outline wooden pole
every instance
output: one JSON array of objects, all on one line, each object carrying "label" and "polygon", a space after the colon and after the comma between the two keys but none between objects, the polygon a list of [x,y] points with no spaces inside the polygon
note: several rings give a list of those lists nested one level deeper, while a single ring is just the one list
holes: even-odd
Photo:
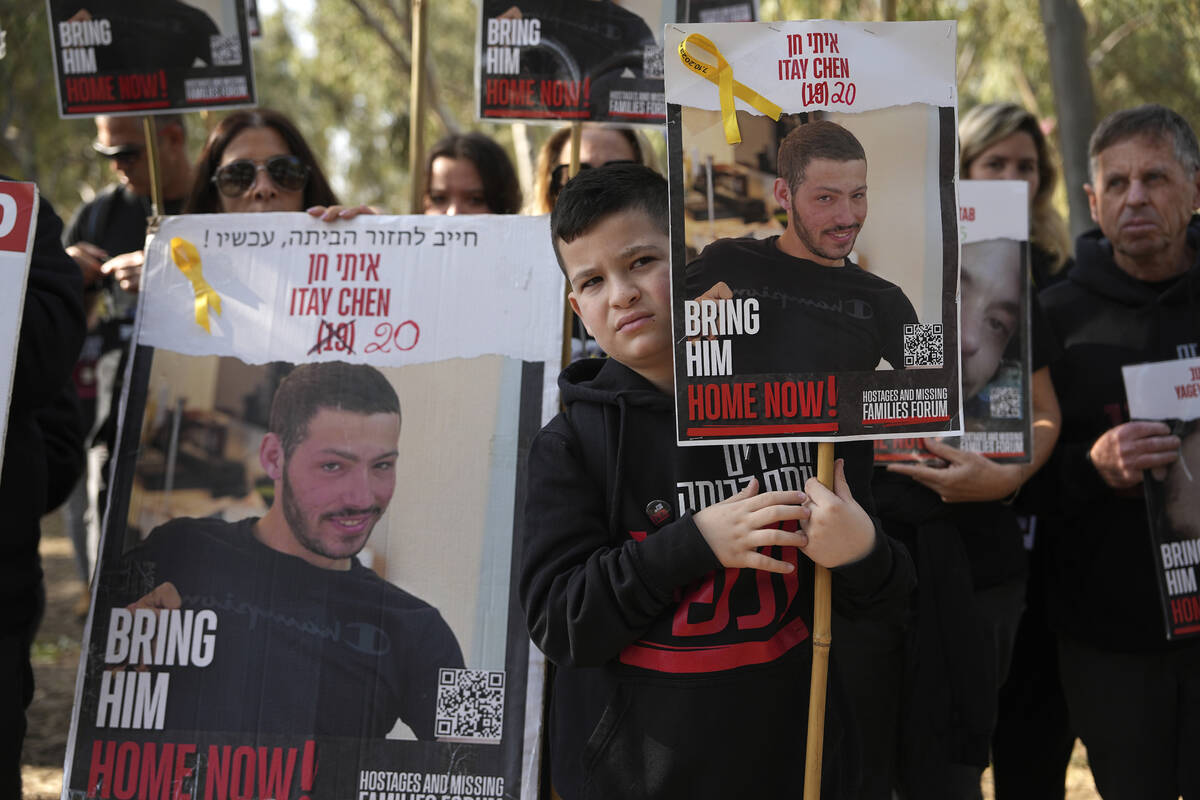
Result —
[{"label": "wooden pole", "polygon": [[[814,605],[812,642],[813,646],[804,787],[804,800],[818,800],[820,796],[827,681],[831,640],[831,576],[828,568],[815,564],[814,573]],[[827,488],[833,489],[834,457],[834,443],[821,441],[818,445],[818,463],[817,476],[820,483]]]},{"label": "wooden pole", "polygon": [[[574,315],[566,296],[570,291],[569,281],[565,286],[564,299],[563,338],[561,356],[561,362],[564,367],[570,363],[574,323]],[[571,127],[568,175],[573,178],[579,172],[582,129],[582,123],[574,122]]]},{"label": "wooden pole", "polygon": [[147,115],[143,117],[143,124],[146,152],[151,188],[152,217],[159,217],[162,213],[163,207],[162,200],[161,177],[157,144],[157,129],[152,117]]},{"label": "wooden pole", "polygon": [[414,214],[421,213],[423,196],[425,191],[423,169],[424,155],[424,122],[426,99],[424,73],[424,52],[427,28],[426,0],[411,0],[412,28],[409,157],[410,190],[409,211]]}]

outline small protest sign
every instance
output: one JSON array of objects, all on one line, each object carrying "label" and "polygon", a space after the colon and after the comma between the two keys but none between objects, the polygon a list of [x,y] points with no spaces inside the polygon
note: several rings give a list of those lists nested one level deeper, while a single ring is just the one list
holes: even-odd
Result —
[{"label": "small protest sign", "polygon": [[60,114],[63,118],[109,114],[156,114],[256,104],[245,0],[46,0]]},{"label": "small protest sign", "polygon": [[574,0],[565,3],[540,0],[484,0],[481,5],[476,71],[479,119],[598,121],[633,123],[661,123],[663,119],[663,4],[644,0]]},{"label": "small protest sign", "polygon": [[1153,553],[1168,640],[1200,634],[1200,587],[1197,583],[1196,571],[1200,561],[1200,357],[1122,367],[1131,420],[1163,421],[1181,441],[1177,459],[1165,468],[1145,471],[1143,481]]},{"label": "small protest sign", "polygon": [[7,290],[0,297],[0,462],[3,458],[8,409],[16,360],[25,293],[35,232],[38,203],[38,193],[36,184],[10,181],[0,181],[0,270]]},{"label": "small protest sign", "polygon": [[[1004,463],[1028,463],[1032,457],[1032,424],[1030,292],[1028,226],[1028,184],[1022,181],[964,181],[959,182],[959,221],[962,240],[960,283],[961,363],[965,432],[961,438],[947,437],[948,443]],[[925,460],[934,459],[919,439],[877,439],[874,453],[878,462]]]}]

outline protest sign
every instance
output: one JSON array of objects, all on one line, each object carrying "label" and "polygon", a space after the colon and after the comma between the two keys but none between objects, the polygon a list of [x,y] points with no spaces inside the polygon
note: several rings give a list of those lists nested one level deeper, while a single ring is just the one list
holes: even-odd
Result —
[{"label": "protest sign", "polygon": [[47,0],[49,27],[61,118],[106,114],[155,114],[254,105],[256,101],[246,10],[242,0]]},{"label": "protest sign", "polygon": [[[673,298],[678,434],[680,444],[797,439],[867,439],[962,433],[958,369],[956,175],[954,23],[847,23],[816,21],[717,25],[668,25],[665,46],[673,253]],[[831,170],[804,188],[796,166],[812,144],[801,144],[782,160],[793,170],[792,181],[779,179],[781,143],[834,121],[866,161],[836,150],[814,162]],[[787,230],[785,208],[801,205],[800,225]],[[809,189],[835,183],[837,192],[809,193]]]},{"label": "protest sign", "polygon": [[9,404],[16,361],[25,293],[36,226],[38,192],[35,184],[0,180],[0,270],[7,290],[0,297],[0,404],[0,463],[3,458]]},{"label": "protest sign", "polygon": [[594,121],[634,123],[661,123],[663,119],[663,57],[662,40],[664,4],[650,0],[571,0],[567,3],[541,0],[483,0],[477,46],[476,85],[479,119]]},{"label": "protest sign", "polygon": [[65,788],[74,797],[212,797],[536,797],[535,757],[543,687],[515,595],[527,444],[550,413],[559,347],[561,282],[543,217],[366,217],[329,224],[302,213],[168,217],[149,238],[137,333],[68,752]]},{"label": "protest sign", "polygon": [[[960,295],[961,363],[965,432],[961,438],[949,437],[948,443],[1004,463],[1028,463],[1032,457],[1032,420],[1029,253],[1028,234],[1028,184],[1022,181],[966,181],[959,183],[959,222],[962,241]],[[934,459],[919,439],[876,440],[876,461],[920,461]]]},{"label": "protest sign", "polygon": [[1196,568],[1200,563],[1200,357],[1122,367],[1131,420],[1163,421],[1181,440],[1178,459],[1164,469],[1145,471],[1143,480],[1153,551],[1168,640],[1200,634],[1200,592],[1196,577]]}]

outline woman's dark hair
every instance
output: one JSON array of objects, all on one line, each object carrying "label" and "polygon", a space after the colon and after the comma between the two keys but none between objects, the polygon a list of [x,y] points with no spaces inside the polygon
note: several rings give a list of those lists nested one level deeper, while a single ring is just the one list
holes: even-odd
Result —
[{"label": "woman's dark hair", "polygon": [[212,179],[230,142],[242,131],[249,128],[271,128],[282,137],[292,155],[298,158],[312,170],[304,190],[303,207],[337,205],[338,201],[312,151],[297,128],[288,117],[277,111],[262,108],[234,112],[220,121],[208,137],[196,165],[193,185],[184,209],[184,213],[219,213],[222,209],[217,188]]},{"label": "woman's dark hair", "polygon": [[491,214],[514,214],[519,212],[522,200],[521,188],[513,165],[504,149],[488,136],[477,132],[449,134],[433,145],[427,156],[424,173],[424,195],[428,195],[434,161],[438,158],[465,159],[474,166],[482,181],[485,202]]}]

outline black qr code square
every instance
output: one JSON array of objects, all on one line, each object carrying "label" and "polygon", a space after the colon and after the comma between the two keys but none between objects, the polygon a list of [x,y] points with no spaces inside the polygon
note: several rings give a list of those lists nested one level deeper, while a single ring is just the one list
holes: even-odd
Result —
[{"label": "black qr code square", "polygon": [[499,671],[441,668],[439,674],[435,718],[435,735],[439,740],[496,743],[500,741],[502,732],[505,680],[505,672]]},{"label": "black qr code square", "polygon": [[235,35],[227,36],[210,36],[210,46],[212,57],[212,65],[217,66],[237,66],[242,64],[242,55],[240,38]]},{"label": "black qr code square", "polygon": [[903,326],[903,342],[904,364],[905,368],[918,367],[940,367],[944,365],[944,340],[942,323],[932,324],[907,324]]},{"label": "black qr code square", "polygon": [[664,77],[664,72],[663,49],[661,46],[654,45],[650,46],[646,46],[643,51],[643,71],[646,78],[661,79]]},{"label": "black qr code square", "polygon": [[989,408],[991,417],[1000,418],[1017,419],[1021,418],[1021,392],[1019,387],[1010,387],[992,387],[989,393]]}]

